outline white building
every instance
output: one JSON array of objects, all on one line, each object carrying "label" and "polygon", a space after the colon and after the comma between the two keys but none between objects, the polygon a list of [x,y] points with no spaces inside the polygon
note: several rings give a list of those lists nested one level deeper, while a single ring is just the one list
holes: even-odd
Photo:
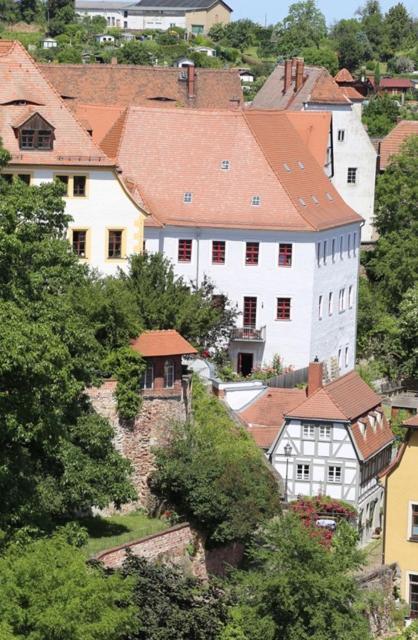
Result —
[{"label": "white building", "polygon": [[53,38],[46,38],[41,41],[42,47],[42,48],[46,49],[50,49],[55,48],[58,46],[58,42]]},{"label": "white building", "polygon": [[115,37],[109,34],[99,34],[95,36],[95,40],[100,44],[113,44],[115,41]]},{"label": "white building", "polygon": [[361,106],[364,98],[352,87],[340,87],[325,69],[304,65],[302,58],[295,61],[286,61],[284,65],[278,65],[254,99],[252,106],[257,109],[274,109],[294,111],[328,111],[332,113],[332,125],[334,172],[331,179],[336,189],[351,208],[364,218],[365,224],[362,230],[362,242],[368,242],[376,239],[376,233],[373,227],[374,205],[377,154],[361,121]]},{"label": "white building", "polygon": [[206,34],[214,24],[229,22],[232,10],[223,0],[186,0],[182,2],[178,0],[140,0],[136,2],[113,2],[106,0],[76,0],[75,6],[76,12],[80,15],[93,17],[99,15],[105,17],[109,26],[114,26],[126,29],[143,30],[149,29],[168,30],[176,27],[181,28],[194,35]]},{"label": "white building", "polygon": [[[132,177],[141,187],[141,194],[152,216],[145,229],[147,251],[162,251],[173,263],[176,273],[199,285],[207,275],[214,283],[219,294],[226,294],[238,307],[241,314],[230,347],[230,353],[234,366],[245,374],[255,367],[272,362],[274,354],[280,354],[286,365],[303,368],[316,354],[334,369],[339,361],[342,372],[354,368],[360,227],[361,218],[344,203],[291,124],[291,117],[284,113],[151,109],[131,106],[127,111],[116,159],[124,175]],[[315,118],[309,115],[309,125],[313,127]]]},{"label": "white building", "polygon": [[[381,509],[383,501],[383,490],[377,481],[378,474],[390,463],[394,437],[381,406],[381,399],[354,371],[324,386],[322,382],[322,364],[310,363],[307,397],[298,402],[293,401],[292,408],[285,411],[284,420],[281,415],[277,416],[278,433],[268,453],[269,459],[285,483],[285,492],[290,501],[300,496],[311,496],[324,495],[351,503],[358,509],[361,538],[363,543],[369,539],[376,527],[381,527]],[[258,413],[269,413],[269,406],[274,400],[274,391],[287,393],[284,389],[270,389],[270,398],[264,394],[254,401],[244,414],[248,418],[258,405]]]},{"label": "white building", "polygon": [[77,255],[83,260],[107,274],[115,273],[118,267],[126,267],[128,255],[141,251],[143,244],[143,226],[145,214],[133,183],[124,182],[116,170],[115,163],[99,148],[46,80],[37,66],[19,43],[2,41],[0,45],[0,133],[4,146],[11,154],[11,160],[1,175],[8,180],[20,178],[32,186],[58,179],[65,185],[66,212],[72,217],[69,227],[68,237]]}]

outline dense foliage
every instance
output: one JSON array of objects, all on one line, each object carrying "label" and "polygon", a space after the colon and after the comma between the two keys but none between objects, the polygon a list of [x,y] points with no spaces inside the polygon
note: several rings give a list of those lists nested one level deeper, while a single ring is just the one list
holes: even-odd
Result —
[{"label": "dense foliage", "polygon": [[227,618],[227,604],[224,592],[213,583],[203,584],[195,578],[185,575],[182,569],[162,564],[151,563],[142,558],[130,556],[123,565],[122,573],[134,580],[134,601],[137,606],[139,622],[137,631],[129,636],[130,640],[191,640],[217,640]]},{"label": "dense foliage", "polygon": [[112,500],[119,504],[132,498],[134,493],[129,480],[130,464],[115,452],[112,443],[113,432],[107,423],[93,412],[83,394],[83,389],[97,381],[106,348],[98,336],[109,334],[88,314],[92,306],[84,303],[93,293],[86,268],[78,263],[65,238],[68,218],[65,213],[61,187],[53,183],[30,187],[18,180],[9,185],[0,177],[0,353],[0,491],[2,498],[0,509],[0,529],[9,530],[28,524],[41,526],[48,520],[53,520],[94,505],[103,507]]},{"label": "dense foliage", "polygon": [[0,637],[5,640],[122,640],[135,631],[137,624],[137,611],[132,601],[133,580],[118,573],[106,576],[100,569],[87,565],[82,552],[66,542],[62,534],[48,540],[43,539],[24,545],[12,545],[0,559]]},{"label": "dense foliage", "polygon": [[368,132],[370,136],[384,137],[393,128],[396,123],[400,113],[400,109],[396,100],[388,94],[375,95],[363,109],[363,123],[367,126]]},{"label": "dense foliage", "polygon": [[414,136],[404,145],[400,154],[394,158],[384,173],[378,177],[376,195],[376,227],[381,234],[374,251],[367,252],[363,257],[367,278],[362,278],[360,282],[358,335],[359,356],[368,358],[372,357],[379,361],[383,373],[392,377],[418,377],[418,357],[416,343],[418,332],[417,300],[418,258],[418,215],[417,200],[418,162],[418,136]]},{"label": "dense foliage", "polygon": [[279,511],[279,494],[277,484],[269,469],[263,460],[262,454],[248,434],[233,422],[227,411],[214,396],[210,395],[196,378],[193,384],[193,422],[179,427],[172,442],[167,448],[157,451],[157,469],[152,481],[152,487],[157,494],[171,503],[177,512],[189,520],[206,535],[208,545],[217,545],[237,541],[246,541],[257,525]]},{"label": "dense foliage", "polygon": [[362,557],[355,549],[356,536],[349,524],[341,524],[329,549],[317,541],[296,515],[290,513],[283,517],[275,519],[267,525],[258,537],[250,556],[251,563],[248,571],[238,572],[235,577],[235,596],[238,604],[230,612],[230,622],[221,636],[222,640],[330,640],[366,640],[370,638],[367,622],[358,609],[359,591],[352,573],[360,564]]}]

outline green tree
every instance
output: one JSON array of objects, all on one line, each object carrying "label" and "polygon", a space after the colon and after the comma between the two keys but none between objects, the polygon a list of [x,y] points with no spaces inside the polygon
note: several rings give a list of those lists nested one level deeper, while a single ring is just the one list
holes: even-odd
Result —
[{"label": "green tree", "polygon": [[369,134],[372,136],[384,137],[395,126],[399,113],[399,108],[395,99],[387,94],[379,95],[372,98],[363,110],[363,121],[367,126]]},{"label": "green tree", "polygon": [[117,54],[118,62],[123,64],[146,65],[155,65],[157,49],[153,50],[144,43],[136,41],[132,41],[127,43],[120,49],[119,49]]},{"label": "green tree", "polygon": [[277,484],[252,438],[240,427],[235,424],[219,401],[205,390],[201,382],[195,379],[193,385],[193,422],[178,427],[171,444],[166,448],[158,450],[156,456],[157,469],[152,480],[153,490],[162,498],[168,500],[180,514],[184,516],[206,535],[208,545],[217,545],[237,541],[246,541],[257,525],[279,511],[279,494]]},{"label": "green tree", "polygon": [[379,87],[381,79],[381,74],[380,65],[378,61],[375,66],[374,77],[374,79],[376,87]]},{"label": "green tree", "polygon": [[366,34],[362,28],[361,24],[356,19],[343,19],[336,23],[332,29],[330,35],[338,54],[340,68],[346,68],[351,71],[355,71],[368,59],[372,56],[372,50]]},{"label": "green tree", "polygon": [[400,371],[404,377],[418,379],[418,343],[417,339],[418,333],[418,283],[413,286],[406,293],[399,307],[399,337],[402,353],[402,357],[400,365]]},{"label": "green tree", "polygon": [[107,346],[99,341],[98,334],[109,333],[89,316],[84,301],[94,294],[86,267],[79,264],[65,237],[68,220],[62,195],[62,185],[48,182],[38,187],[29,186],[18,180],[9,185],[0,177],[0,354],[0,492],[3,497],[0,507],[0,528],[10,532],[16,527],[32,524],[45,527],[48,522],[94,505],[105,507],[110,501],[125,502],[135,495],[129,480],[130,464],[114,451],[112,443],[113,429],[92,411],[83,394],[84,388],[98,381]]},{"label": "green tree", "polygon": [[384,36],[384,22],[379,0],[366,0],[365,4],[358,10],[361,20],[362,27],[373,50],[374,55],[378,55],[381,49]]},{"label": "green tree", "polygon": [[258,538],[250,555],[251,564],[249,572],[237,572],[235,591],[238,604],[231,612],[231,621],[221,639],[242,638],[246,640],[333,640],[365,640],[370,638],[367,622],[358,610],[359,590],[351,571],[358,567],[359,557],[355,549],[355,540],[348,530],[346,525],[341,533],[334,537],[335,543],[328,549],[317,541],[294,514],[288,514],[281,518],[277,518],[267,525]]},{"label": "green tree", "polygon": [[378,177],[376,193],[375,226],[380,234],[384,235],[394,231],[409,230],[413,236],[418,230],[418,135],[410,137],[404,144],[398,154],[394,156],[383,174]]},{"label": "green tree", "polygon": [[2,639],[15,640],[122,640],[135,631],[137,611],[132,602],[133,580],[116,574],[106,576],[100,569],[87,565],[83,553],[67,543],[63,537],[58,535],[51,539],[42,539],[23,546],[12,545],[0,560],[0,634]]},{"label": "green tree", "polygon": [[402,2],[399,2],[388,10],[385,16],[384,23],[385,31],[391,48],[395,51],[403,47],[413,35],[413,20]]},{"label": "green tree", "polygon": [[130,260],[128,276],[121,276],[134,297],[138,317],[144,329],[176,329],[196,346],[202,349],[209,349],[227,341],[237,315],[237,311],[224,296],[220,304],[214,304],[213,299],[215,292],[214,285],[206,279],[197,287],[176,276],[172,264],[161,253],[149,254],[134,255]]},{"label": "green tree", "polygon": [[336,52],[329,48],[321,47],[320,48],[314,47],[309,47],[302,50],[302,55],[306,64],[311,65],[325,67],[333,77],[336,74],[339,68],[339,61]]},{"label": "green tree", "polygon": [[155,564],[135,556],[129,556],[123,566],[122,573],[134,580],[134,600],[139,612],[139,629],[129,637],[133,640],[201,640],[218,640],[219,634],[226,620],[227,610],[225,593],[213,583],[203,584],[193,577],[185,575],[181,569],[163,564]]},{"label": "green tree", "polygon": [[325,18],[317,6],[315,0],[306,0],[291,4],[289,8],[289,12],[282,22],[277,24],[275,30],[275,36],[277,40],[277,51],[279,54],[287,57],[300,54],[302,49],[314,46],[318,47],[322,39],[326,37],[327,33]]}]

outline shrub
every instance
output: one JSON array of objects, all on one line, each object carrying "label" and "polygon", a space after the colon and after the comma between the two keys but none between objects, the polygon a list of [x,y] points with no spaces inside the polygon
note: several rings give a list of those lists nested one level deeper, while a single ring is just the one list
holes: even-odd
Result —
[{"label": "shrub", "polygon": [[151,481],[151,486],[158,496],[169,501],[178,513],[187,519],[205,535],[208,546],[220,545],[236,541],[245,542],[258,525],[279,511],[279,494],[275,479],[263,460],[263,456],[250,436],[232,421],[225,407],[213,396],[209,394],[199,380],[195,379],[193,385],[193,422],[177,427],[174,438],[169,446],[156,452],[156,471]]}]

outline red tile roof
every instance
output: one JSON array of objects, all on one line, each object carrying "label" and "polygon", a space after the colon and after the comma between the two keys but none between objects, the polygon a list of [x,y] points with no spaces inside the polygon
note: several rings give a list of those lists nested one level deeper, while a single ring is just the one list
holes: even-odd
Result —
[{"label": "red tile roof", "polygon": [[[114,164],[99,147],[95,145],[92,139],[63,102],[54,89],[44,77],[38,67],[20,43],[16,42],[2,42],[0,60],[0,134],[4,146],[12,155],[12,164],[73,165],[114,166]],[[22,122],[35,113],[39,115],[54,127],[54,140],[53,149],[49,151],[27,150],[20,150],[18,139],[13,128],[17,123]],[[38,103],[29,105],[6,104],[23,99]]]},{"label": "red tile roof", "polygon": [[350,101],[354,102],[359,101],[364,102],[365,98],[358,90],[353,87],[349,86],[342,86],[341,85],[340,90]]},{"label": "red tile roof", "polygon": [[413,88],[413,84],[411,80],[404,78],[382,78],[379,85],[380,88],[392,88],[409,89]]},{"label": "red tile roof", "polygon": [[[206,226],[210,227],[285,230],[311,230],[331,228],[362,220],[341,198],[325,175],[323,169],[309,152],[285,113],[273,112],[239,111],[173,110],[130,107],[125,118],[117,157],[118,164],[126,176],[138,185],[147,208],[158,222],[179,226]],[[230,160],[230,171],[221,171],[221,160]],[[252,206],[252,196],[261,196],[261,206]],[[192,192],[192,203],[184,203],[183,197],[186,192]]]},{"label": "red tile roof", "polygon": [[[118,120],[127,110],[123,107],[113,106],[77,104],[74,109],[74,113],[80,122],[85,123],[92,132],[94,143],[100,145],[102,141]],[[108,153],[109,157],[114,157],[114,155]]]},{"label": "red tile roof", "polygon": [[308,149],[320,166],[323,166],[326,162],[332,116],[330,112],[288,112],[286,115]]},{"label": "red tile roof", "polygon": [[386,169],[391,160],[392,157],[398,154],[403,143],[412,135],[418,135],[418,121],[401,120],[395,127],[382,141],[380,147],[380,169]]},{"label": "red tile roof", "polygon": [[181,80],[180,76],[186,70],[177,68],[149,67],[130,65],[84,64],[77,65],[65,64],[45,64],[40,66],[43,72],[62,97],[68,98],[67,103],[73,103],[119,106],[143,106],[173,109],[178,107],[199,108],[232,109],[243,103],[241,81],[238,70],[196,69],[195,98],[188,99],[187,81]]},{"label": "red tile roof", "polygon": [[147,331],[143,333],[137,338],[131,341],[131,347],[137,352],[146,357],[158,357],[180,355],[190,355],[197,354],[197,350],[175,330],[158,330],[154,331]]},{"label": "red tile roof", "polygon": [[[363,459],[368,458],[393,441],[394,437],[386,418],[382,415],[382,425],[376,424],[375,428],[372,427],[367,416],[372,411],[380,407],[381,399],[360,377],[357,373],[353,371],[326,385],[314,393],[298,406],[287,413],[286,417],[304,419],[344,421],[351,424],[351,430],[357,447]],[[365,435],[363,436],[358,423],[359,417],[366,426]]]},{"label": "red tile roof", "polygon": [[252,435],[259,447],[266,448],[270,448],[274,441],[283,423],[285,414],[295,406],[300,403],[302,399],[306,397],[305,391],[301,389],[291,389],[269,388],[254,400],[249,406],[239,413],[239,417],[246,423],[248,432]]},{"label": "red tile roof", "polygon": [[284,65],[279,64],[271,74],[253,100],[252,107],[256,109],[273,109],[295,111],[302,111],[306,103],[337,105],[349,105],[350,101],[340,90],[338,85],[326,69],[307,65],[304,66],[304,81],[302,86],[296,93],[294,78],[288,90],[284,93]]},{"label": "red tile roof", "polygon": [[344,82],[354,82],[354,79],[348,69],[344,68],[340,70],[339,70],[337,74],[333,77],[337,83]]},{"label": "red tile roof", "polygon": [[418,414],[416,415],[411,417],[403,422],[403,426],[409,427],[412,428],[418,428]]}]

